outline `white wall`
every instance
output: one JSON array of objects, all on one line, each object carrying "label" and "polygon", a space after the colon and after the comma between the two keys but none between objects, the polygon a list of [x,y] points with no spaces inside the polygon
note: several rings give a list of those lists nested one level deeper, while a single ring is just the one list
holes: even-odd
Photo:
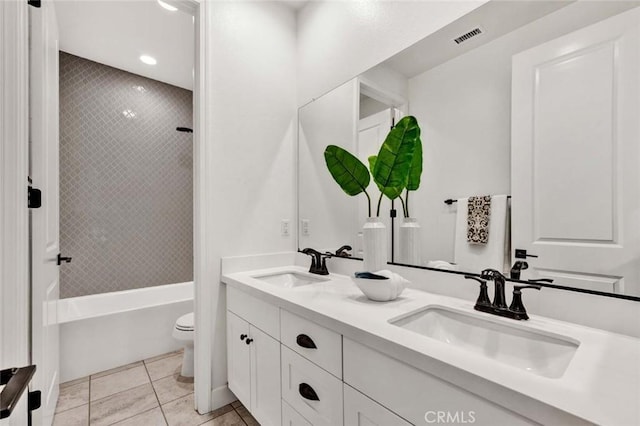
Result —
[{"label": "white wall", "polygon": [[[203,185],[215,206],[208,213],[207,238],[214,241],[205,257],[205,262],[210,262],[211,276],[219,276],[220,257],[242,254],[288,251],[295,249],[295,225],[289,237],[280,236],[280,223],[283,218],[295,223],[294,182],[294,145],[296,127],[296,76],[295,63],[296,41],[296,20],[293,10],[275,2],[229,2],[207,2],[207,61],[211,66],[205,89],[208,111],[204,119],[208,135],[204,143],[209,144],[206,155],[210,177]],[[210,345],[212,349],[212,388],[217,391],[226,387],[225,291],[217,280],[210,283],[199,283],[201,294],[212,293],[212,308],[200,314],[208,317],[213,325]],[[214,391],[214,408],[216,404],[216,395]],[[211,286],[204,291],[203,286]]]},{"label": "white wall", "polygon": [[302,105],[356,76],[451,22],[483,4],[485,0],[474,1],[423,1],[419,2],[375,1],[311,2],[298,13],[298,104]]}]

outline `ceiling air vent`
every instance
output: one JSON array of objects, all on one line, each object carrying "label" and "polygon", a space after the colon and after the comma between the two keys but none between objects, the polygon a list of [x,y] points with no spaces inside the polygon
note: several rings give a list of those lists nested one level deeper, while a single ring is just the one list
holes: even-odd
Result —
[{"label": "ceiling air vent", "polygon": [[476,28],[472,30],[454,39],[454,40],[456,44],[460,44],[474,37],[483,33],[483,32],[480,28]]}]

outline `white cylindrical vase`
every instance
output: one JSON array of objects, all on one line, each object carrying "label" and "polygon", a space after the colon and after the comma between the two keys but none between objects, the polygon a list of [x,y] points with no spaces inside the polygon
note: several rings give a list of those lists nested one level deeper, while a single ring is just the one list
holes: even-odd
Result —
[{"label": "white cylindrical vase", "polygon": [[369,217],[363,228],[363,249],[364,271],[369,272],[374,272],[387,268],[387,236],[386,227],[382,221],[377,217]]},{"label": "white cylindrical vase", "polygon": [[422,265],[421,254],[421,228],[416,218],[404,218],[399,228],[399,254],[400,262],[403,263],[413,265]]}]

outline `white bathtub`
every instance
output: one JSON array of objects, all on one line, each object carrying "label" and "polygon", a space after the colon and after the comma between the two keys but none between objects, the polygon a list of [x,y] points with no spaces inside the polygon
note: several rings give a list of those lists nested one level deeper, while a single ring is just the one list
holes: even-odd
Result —
[{"label": "white bathtub", "polygon": [[193,311],[193,281],[154,287],[64,299],[58,301],[57,316],[60,327],[60,381],[64,382],[154,356],[181,349],[180,343],[172,338],[171,334],[176,319],[183,314]]}]

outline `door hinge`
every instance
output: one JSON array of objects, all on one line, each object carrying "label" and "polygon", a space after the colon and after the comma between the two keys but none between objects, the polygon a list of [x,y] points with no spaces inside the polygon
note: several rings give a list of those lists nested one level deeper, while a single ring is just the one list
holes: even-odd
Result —
[{"label": "door hinge", "polygon": [[41,6],[41,0],[29,0],[27,1],[28,5],[29,5],[36,8],[40,8]]},{"label": "door hinge", "polygon": [[28,208],[40,208],[42,204],[42,201],[41,190],[31,187],[33,186],[28,186]]}]

